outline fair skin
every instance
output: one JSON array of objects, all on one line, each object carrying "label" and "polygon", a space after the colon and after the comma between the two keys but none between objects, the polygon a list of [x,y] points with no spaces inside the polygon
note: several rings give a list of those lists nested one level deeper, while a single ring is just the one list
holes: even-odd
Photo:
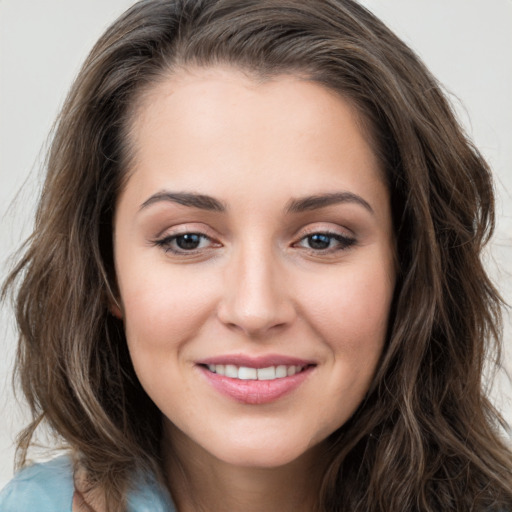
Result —
[{"label": "fair skin", "polygon": [[389,195],[370,141],[351,104],[317,84],[288,74],[260,82],[228,66],[175,72],[143,96],[129,133],[134,151],[131,173],[117,203],[114,230],[115,265],[120,294],[119,306],[111,308],[123,320],[132,361],[141,384],[163,414],[165,436],[163,442],[169,487],[180,511],[312,511],[322,469],[322,442],[352,415],[368,390],[382,351],[395,280]]}]

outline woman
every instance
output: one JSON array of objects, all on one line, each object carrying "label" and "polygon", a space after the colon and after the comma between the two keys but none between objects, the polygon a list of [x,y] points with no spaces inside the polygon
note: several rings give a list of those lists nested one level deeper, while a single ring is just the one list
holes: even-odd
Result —
[{"label": "woman", "polygon": [[22,466],[35,428],[44,421],[70,446],[70,456],[22,470],[0,497],[1,510],[180,510],[269,510],[374,511],[501,510],[512,506],[512,456],[498,435],[499,417],[482,392],[481,378],[485,355],[499,337],[500,301],[478,258],[494,224],[492,184],[487,165],[463,135],[434,79],[407,47],[365,9],[351,1],[151,1],[138,2],[105,33],[88,57],[63,109],[48,160],[48,172],[35,227],[24,256],[7,281],[5,290],[18,283],[16,301],[20,338],[18,370],[35,418],[19,441]]}]

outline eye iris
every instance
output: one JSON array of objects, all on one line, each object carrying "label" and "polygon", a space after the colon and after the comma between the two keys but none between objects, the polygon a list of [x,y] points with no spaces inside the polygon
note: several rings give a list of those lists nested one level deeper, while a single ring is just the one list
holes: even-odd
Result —
[{"label": "eye iris", "polygon": [[201,239],[200,235],[196,234],[184,234],[176,237],[176,243],[179,248],[185,250],[190,250],[195,249],[199,246]]},{"label": "eye iris", "polygon": [[309,246],[314,249],[327,249],[330,245],[331,239],[330,235],[320,234],[309,235],[308,240]]}]

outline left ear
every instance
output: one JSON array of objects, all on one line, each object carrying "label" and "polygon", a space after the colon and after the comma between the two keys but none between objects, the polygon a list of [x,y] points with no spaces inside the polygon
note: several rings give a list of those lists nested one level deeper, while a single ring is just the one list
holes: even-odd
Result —
[{"label": "left ear", "polygon": [[109,305],[108,308],[111,314],[115,317],[121,320],[123,319],[123,314],[120,305],[116,302],[109,301]]},{"label": "left ear", "polygon": [[107,280],[106,285],[105,295],[104,301],[106,304],[108,311],[115,317],[121,320],[123,319],[123,310],[117,285],[117,283],[114,276],[113,283],[112,280]]},{"label": "left ear", "polygon": [[123,319],[123,312],[122,305],[118,293],[114,293],[114,289],[113,291],[112,288],[108,288],[106,300],[107,306],[109,312],[115,317],[121,320]]}]

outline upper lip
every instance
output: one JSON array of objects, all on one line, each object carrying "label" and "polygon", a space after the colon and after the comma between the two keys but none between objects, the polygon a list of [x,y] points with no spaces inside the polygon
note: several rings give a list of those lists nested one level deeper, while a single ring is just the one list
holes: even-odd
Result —
[{"label": "upper lip", "polygon": [[227,355],[215,356],[199,360],[195,363],[202,365],[227,365],[225,364],[254,368],[263,368],[282,365],[289,366],[299,366],[316,365],[315,361],[291,356],[272,354],[261,356],[252,356],[241,354],[229,354]]}]

